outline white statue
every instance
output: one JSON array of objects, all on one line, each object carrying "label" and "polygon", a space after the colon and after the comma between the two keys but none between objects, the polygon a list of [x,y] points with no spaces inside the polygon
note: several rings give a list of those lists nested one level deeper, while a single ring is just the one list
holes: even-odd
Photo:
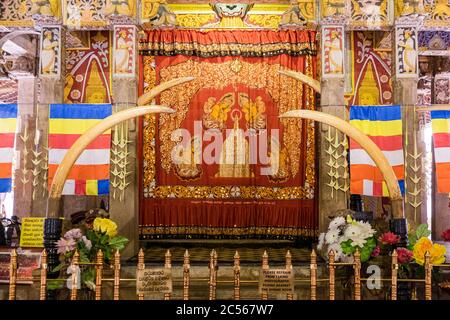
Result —
[{"label": "white statue", "polygon": [[416,59],[417,53],[415,49],[415,41],[413,37],[412,36],[412,31],[408,30],[407,29],[404,33],[404,42],[398,45],[404,48],[402,56],[403,60],[403,71],[406,73],[415,73],[416,71]]},{"label": "white statue", "polygon": [[58,46],[58,41],[52,41],[53,34],[50,30],[44,31],[44,39],[42,43],[41,62],[42,74],[46,74],[48,75],[55,74],[56,53],[54,48]]},{"label": "white statue", "polygon": [[115,54],[115,72],[118,73],[126,73],[124,74],[130,73],[129,66],[130,53],[129,50],[133,45],[132,41],[127,41],[127,33],[124,29],[119,32],[119,36],[116,43]]},{"label": "white statue", "polygon": [[329,50],[329,73],[336,74],[343,73],[343,53],[342,42],[337,31],[333,30],[331,33],[331,41],[326,41],[325,45]]}]

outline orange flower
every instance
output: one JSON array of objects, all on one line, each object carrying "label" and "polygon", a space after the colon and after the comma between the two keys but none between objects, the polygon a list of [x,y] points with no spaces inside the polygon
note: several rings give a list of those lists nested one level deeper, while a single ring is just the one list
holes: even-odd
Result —
[{"label": "orange flower", "polygon": [[433,265],[437,265],[441,264],[445,262],[445,256],[446,250],[444,246],[437,244],[433,244],[432,241],[425,237],[423,237],[418,240],[414,246],[413,253],[414,258],[416,262],[421,265],[424,265],[425,256],[426,252],[430,252],[430,261]]}]

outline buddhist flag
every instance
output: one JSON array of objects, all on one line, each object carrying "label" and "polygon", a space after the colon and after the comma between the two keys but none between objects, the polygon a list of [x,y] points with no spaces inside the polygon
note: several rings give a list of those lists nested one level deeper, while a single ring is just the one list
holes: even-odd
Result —
[{"label": "buddhist flag", "polygon": [[[380,148],[392,167],[399,181],[400,190],[404,193],[404,159],[402,135],[402,127],[401,108],[398,106],[352,106],[350,109],[350,123],[364,133],[369,136],[374,143]],[[388,191],[381,172],[367,153],[362,148],[358,143],[350,139],[350,174],[351,178],[350,191],[353,194],[358,194],[372,196],[389,196]]]},{"label": "buddhist flag", "polygon": [[[89,129],[113,113],[111,104],[50,104],[49,135],[48,141],[49,147],[49,181],[50,185],[58,166],[62,161],[66,153],[78,138]],[[74,165],[66,181],[63,191],[63,195],[101,195],[109,193],[110,144],[111,140],[110,129],[98,137],[82,153]]]},{"label": "buddhist flag", "polygon": [[436,167],[437,187],[439,193],[450,193],[450,111],[431,111],[432,126],[434,147],[434,159]]},{"label": "buddhist flag", "polygon": [[12,188],[12,163],[14,155],[15,137],[17,121],[17,104],[4,104],[0,106],[0,193],[10,192]]}]

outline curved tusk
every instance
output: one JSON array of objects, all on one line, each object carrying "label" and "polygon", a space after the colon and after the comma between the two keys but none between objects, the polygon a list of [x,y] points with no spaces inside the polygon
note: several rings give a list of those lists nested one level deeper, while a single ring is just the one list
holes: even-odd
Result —
[{"label": "curved tusk", "polygon": [[109,129],[122,122],[143,115],[153,113],[175,113],[173,109],[163,106],[149,105],[151,106],[142,106],[145,104],[163,91],[180,84],[193,80],[195,78],[189,77],[175,79],[161,84],[139,98],[138,104],[141,106],[125,110],[114,114],[106,118],[91,128],[77,139],[77,140],[68,151],[64,157],[56,172],[50,188],[49,199],[47,206],[47,217],[58,217],[59,207],[59,203],[65,182],[70,171],[74,164],[86,147],[100,135]]},{"label": "curved tusk", "polygon": [[337,117],[322,112],[309,110],[292,110],[280,115],[280,118],[302,118],[314,120],[331,126],[337,129],[353,139],[367,152],[380,170],[386,182],[392,203],[393,214],[395,218],[403,218],[403,200],[397,178],[386,157],[379,148],[369,137],[346,121]]},{"label": "curved tusk", "polygon": [[184,77],[182,78],[177,78],[163,83],[153,88],[148,92],[139,97],[138,100],[137,104],[140,106],[144,105],[151,104],[155,96],[156,96],[163,91],[175,86],[181,84],[191,81],[195,79],[194,77]]},{"label": "curved tusk", "polygon": [[321,93],[321,85],[319,81],[314,79],[311,77],[309,77],[302,73],[288,70],[280,70],[279,73],[289,77],[293,78],[302,82],[310,86],[315,92],[320,93]]}]

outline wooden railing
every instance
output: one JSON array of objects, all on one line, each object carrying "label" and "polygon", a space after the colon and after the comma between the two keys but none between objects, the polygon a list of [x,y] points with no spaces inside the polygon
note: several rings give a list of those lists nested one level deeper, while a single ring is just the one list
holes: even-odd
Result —
[{"label": "wooden railing", "polygon": [[[353,286],[354,300],[362,300],[361,283],[365,279],[361,278],[361,262],[359,250],[353,256],[353,263],[335,262],[335,255],[334,251],[329,252],[327,265],[328,273],[328,278],[318,278],[318,272],[317,253],[313,250],[310,256],[310,272],[308,280],[296,280],[296,282],[310,282],[310,300],[317,300],[317,282],[328,282],[329,288],[328,296],[330,300],[336,300],[336,267],[353,267]],[[121,278],[121,269],[120,254],[117,250],[110,262],[113,270],[113,278],[104,278],[104,254],[100,249],[94,263],[80,263],[80,257],[78,251],[74,254],[70,268],[72,272],[71,278],[70,299],[77,300],[78,296],[79,273],[75,272],[81,267],[86,266],[95,267],[96,272],[95,281],[95,300],[102,300],[102,291],[104,282],[113,282],[113,300],[120,300],[121,281],[136,282],[136,278],[128,279]],[[383,278],[378,280],[390,283],[390,300],[397,300],[398,281],[415,282],[421,282],[425,284],[425,300],[432,300],[432,270],[437,267],[441,268],[450,267],[450,263],[435,266],[431,263],[429,251],[425,255],[424,263],[425,275],[424,279],[398,279],[398,272],[399,266],[397,253],[395,249],[391,255],[391,274],[389,278]],[[254,283],[259,281],[241,281],[241,268],[239,251],[236,251],[233,260],[233,281],[218,281],[218,256],[216,250],[212,250],[208,264],[209,270],[209,300],[216,300],[217,283],[233,283],[233,299],[238,301],[241,297],[241,283]],[[16,249],[11,250],[9,286],[9,300],[16,300],[16,295],[18,262]],[[183,259],[183,283],[182,300],[189,300],[190,296],[189,290],[191,281],[190,264],[190,253],[186,250]],[[39,295],[39,300],[45,300],[47,291],[47,255],[45,249],[41,255]],[[144,252],[141,248],[138,255],[136,270],[145,270],[145,257]],[[168,249],[164,258],[164,268],[172,270],[172,254]],[[270,270],[268,253],[263,251],[261,270]],[[288,249],[285,258],[286,262],[285,266],[286,270],[293,270],[292,255]],[[260,300],[269,300],[269,292],[261,289]],[[285,295],[288,300],[293,300],[294,296],[291,291]],[[172,293],[164,293],[164,300],[172,299]],[[138,300],[144,300],[144,294],[140,293],[136,295]],[[60,281],[66,281],[66,279],[56,279]]]}]

